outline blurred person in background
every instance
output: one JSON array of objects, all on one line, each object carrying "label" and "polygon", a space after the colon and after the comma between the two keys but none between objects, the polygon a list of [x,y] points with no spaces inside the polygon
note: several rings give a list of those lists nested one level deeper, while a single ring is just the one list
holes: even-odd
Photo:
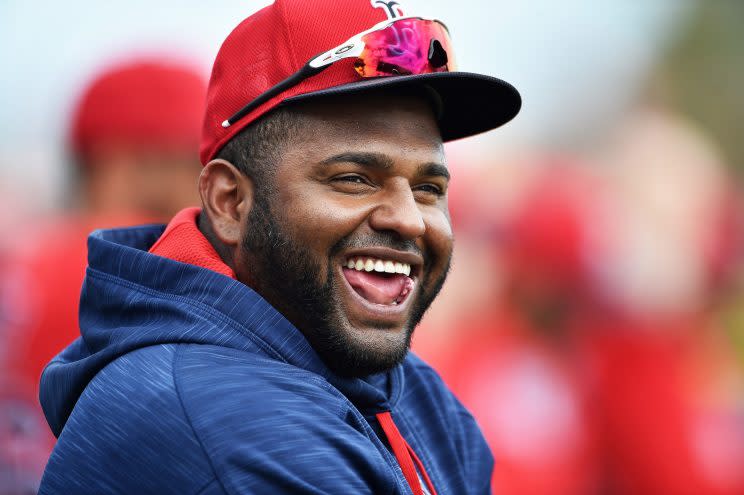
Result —
[{"label": "blurred person in background", "polygon": [[[731,495],[744,493],[744,387],[741,368],[718,319],[741,261],[741,198],[715,148],[701,132],[665,109],[636,110],[616,134],[615,143],[587,161],[590,168],[565,159],[493,167],[497,174],[481,168],[473,173],[480,187],[464,187],[468,194],[459,196],[453,187],[453,222],[459,234],[450,284],[443,291],[472,301],[459,313],[457,304],[446,306],[448,331],[439,328],[438,312],[427,320],[413,347],[442,373],[444,379],[479,420],[497,460],[493,483],[495,494],[611,494]],[[514,177],[509,201],[483,198],[503,195],[503,176]],[[490,254],[472,246],[489,239]],[[474,283],[486,273],[499,282]]]},{"label": "blurred person in background", "polygon": [[608,304],[591,315],[583,329],[584,354],[592,384],[591,399],[602,428],[602,454],[606,492],[619,494],[732,495],[744,493],[744,376],[719,318],[741,263],[742,199],[715,145],[694,125],[661,106],[645,106],[633,111],[614,135],[613,143],[597,159],[603,166],[613,207],[609,220],[612,237],[594,270],[596,285]]},{"label": "blurred person in background", "polygon": [[[587,385],[583,379],[581,364],[574,351],[575,329],[589,298],[586,255],[592,252],[592,242],[598,242],[591,226],[601,225],[602,202],[601,185],[579,164],[563,158],[533,158],[533,163],[522,162],[475,172],[482,187],[470,190],[467,199],[454,193],[453,222],[465,230],[458,239],[475,239],[488,249],[478,253],[469,248],[464,258],[460,243],[456,248],[452,281],[460,287],[444,289],[468,293],[473,279],[495,279],[480,307],[457,313],[458,321],[445,346],[438,349],[425,342],[437,320],[427,320],[427,330],[413,347],[433,364],[478,420],[497,460],[493,478],[493,493],[513,495],[571,494],[599,494],[599,466],[596,449],[597,434],[587,399]],[[500,193],[505,183],[512,189],[508,201]],[[499,203],[484,207],[492,198],[476,196],[501,196]],[[504,181],[505,176],[515,176],[515,181]]]},{"label": "blurred person in background", "polygon": [[111,68],[98,76],[84,92],[73,114],[69,143],[77,176],[72,200],[75,207],[96,224],[108,227],[113,220],[115,224],[129,224],[132,216],[156,221],[169,218],[182,206],[195,204],[198,199],[192,190],[201,169],[196,154],[206,91],[206,79],[193,68],[178,62],[153,58],[131,61]]},{"label": "blurred person in background", "polygon": [[38,405],[38,382],[43,367],[65,346],[79,335],[77,310],[86,264],[86,238],[94,229],[168,220],[178,210],[198,203],[195,185],[201,169],[197,153],[206,92],[206,79],[198,70],[182,62],[160,56],[137,58],[108,67],[94,78],[82,93],[71,116],[67,144],[72,165],[68,212],[38,222],[19,233],[10,242],[0,283],[0,371],[2,375],[0,433],[0,493],[34,493],[54,441]]}]

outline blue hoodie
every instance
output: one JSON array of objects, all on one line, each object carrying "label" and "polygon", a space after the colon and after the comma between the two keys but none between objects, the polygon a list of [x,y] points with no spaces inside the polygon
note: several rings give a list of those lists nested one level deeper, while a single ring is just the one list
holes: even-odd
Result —
[{"label": "blue hoodie", "polygon": [[51,428],[58,440],[43,477],[40,494],[364,494],[412,494],[375,414],[389,410],[397,428],[421,460],[438,494],[489,494],[493,458],[473,418],[451,394],[434,371],[412,354],[390,372],[361,379],[344,379],[330,372],[297,329],[248,286],[213,271],[147,253],[165,228],[160,225],[95,232],[89,239],[89,266],[82,291],[80,315],[81,337],[54,359],[42,374],[40,400]]}]

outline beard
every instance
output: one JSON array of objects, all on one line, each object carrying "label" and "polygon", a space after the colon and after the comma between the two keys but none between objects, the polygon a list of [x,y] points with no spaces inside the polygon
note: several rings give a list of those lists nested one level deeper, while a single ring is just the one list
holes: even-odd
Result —
[{"label": "beard", "polygon": [[372,246],[384,246],[404,251],[420,252],[413,241],[403,239],[392,232],[382,232],[356,237],[352,235],[339,239],[328,252],[325,273],[321,260],[302,243],[291,236],[273,214],[267,194],[256,190],[255,201],[247,220],[249,228],[241,243],[250,265],[250,278],[248,284],[299,329],[328,368],[337,375],[345,377],[361,377],[390,370],[404,360],[410,348],[413,331],[441,289],[449,270],[451,255],[446,261],[446,269],[434,281],[429,274],[433,261],[427,253],[422,253],[424,261],[421,279],[414,294],[409,317],[404,326],[403,333],[377,340],[365,341],[353,337],[340,300],[338,282],[333,278],[334,257],[345,249]]}]

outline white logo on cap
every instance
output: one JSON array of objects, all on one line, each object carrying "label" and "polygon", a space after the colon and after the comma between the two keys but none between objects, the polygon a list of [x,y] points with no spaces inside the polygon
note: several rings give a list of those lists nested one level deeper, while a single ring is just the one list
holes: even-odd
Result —
[{"label": "white logo on cap", "polygon": [[390,0],[371,0],[371,5],[375,8],[382,8],[385,12],[389,19],[393,19],[405,16],[402,7],[398,1]]}]

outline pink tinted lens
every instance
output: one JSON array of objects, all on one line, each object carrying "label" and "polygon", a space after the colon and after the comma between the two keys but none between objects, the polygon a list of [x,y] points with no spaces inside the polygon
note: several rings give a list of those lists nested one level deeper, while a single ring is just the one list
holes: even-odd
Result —
[{"label": "pink tinted lens", "polygon": [[369,33],[362,38],[365,48],[354,64],[356,70],[363,77],[421,74],[436,72],[446,72],[455,70],[455,61],[450,39],[445,27],[440,22],[420,19],[403,19],[394,23],[383,29]]}]

